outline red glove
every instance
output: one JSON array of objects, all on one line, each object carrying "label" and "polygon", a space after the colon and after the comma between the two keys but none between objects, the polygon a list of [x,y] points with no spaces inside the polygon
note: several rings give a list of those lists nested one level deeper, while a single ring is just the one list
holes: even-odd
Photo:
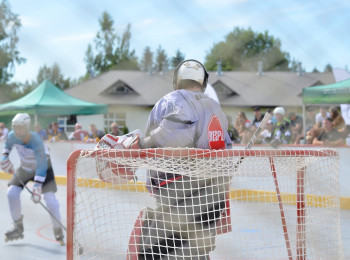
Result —
[{"label": "red glove", "polygon": [[10,161],[8,156],[3,156],[2,160],[1,161],[1,167],[3,170],[4,171],[8,173],[13,174],[14,172],[14,167],[11,161]]},{"label": "red glove", "polygon": [[96,146],[95,149],[140,149],[139,144],[141,131],[137,129],[137,130],[122,136],[116,136],[109,134],[105,134],[107,135],[103,136]]}]

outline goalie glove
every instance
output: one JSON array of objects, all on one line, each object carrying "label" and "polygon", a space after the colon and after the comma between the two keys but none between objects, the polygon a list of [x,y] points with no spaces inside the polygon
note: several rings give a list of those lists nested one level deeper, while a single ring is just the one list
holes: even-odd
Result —
[{"label": "goalie glove", "polygon": [[32,189],[32,195],[31,199],[32,199],[34,203],[39,203],[41,200],[42,187],[42,183],[40,182],[35,181],[35,182]]},{"label": "goalie glove", "polygon": [[96,146],[95,149],[140,149],[139,143],[140,139],[141,131],[138,129],[134,131],[122,136],[116,136],[109,134],[107,134],[101,138],[101,139]]},{"label": "goalie glove", "polygon": [[13,174],[14,172],[14,167],[12,163],[9,159],[8,155],[4,155],[2,158],[1,162],[1,166],[2,170],[8,173]]},{"label": "goalie glove", "polygon": [[[96,167],[99,174],[100,179],[106,182],[113,183],[125,183],[130,180],[135,178],[134,174],[135,170],[129,165],[118,164],[112,161],[102,155],[96,162]],[[140,139],[141,131],[137,129],[137,130],[122,136],[115,136],[110,134],[104,135],[95,147],[96,150],[101,149],[140,149],[139,143]]]}]

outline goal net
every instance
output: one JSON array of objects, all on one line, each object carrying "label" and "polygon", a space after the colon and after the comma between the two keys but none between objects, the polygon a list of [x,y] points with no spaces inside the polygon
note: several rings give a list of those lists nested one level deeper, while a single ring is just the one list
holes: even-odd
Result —
[{"label": "goal net", "polygon": [[72,153],[67,161],[67,259],[212,259],[343,259],[343,248],[341,236],[338,167],[338,152],[332,149],[248,150],[211,150],[179,148],[158,149],[123,150],[79,150]]}]

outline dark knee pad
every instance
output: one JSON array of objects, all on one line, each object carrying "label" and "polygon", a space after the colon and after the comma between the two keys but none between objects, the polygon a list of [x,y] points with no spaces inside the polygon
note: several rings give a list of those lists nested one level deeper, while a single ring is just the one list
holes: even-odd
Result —
[{"label": "dark knee pad", "polygon": [[202,224],[203,228],[205,228],[213,224],[217,221],[220,216],[221,212],[225,207],[225,201],[221,201],[213,205],[212,207],[208,208],[208,211],[196,216],[195,219],[196,222],[200,222]]}]

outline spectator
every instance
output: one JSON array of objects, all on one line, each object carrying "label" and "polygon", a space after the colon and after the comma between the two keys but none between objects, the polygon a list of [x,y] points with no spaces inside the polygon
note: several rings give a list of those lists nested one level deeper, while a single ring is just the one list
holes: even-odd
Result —
[{"label": "spectator", "polygon": [[38,134],[41,138],[43,140],[48,140],[48,136],[46,131],[44,130],[46,129],[42,129],[42,127],[40,123],[38,122],[37,121],[34,125],[35,132],[38,133]]},{"label": "spectator", "polygon": [[9,131],[4,122],[0,122],[0,141],[4,141],[7,137],[7,135]]},{"label": "spectator", "polygon": [[118,124],[115,122],[113,123],[112,123],[110,127],[111,127],[111,132],[108,133],[111,134],[115,136],[120,136],[124,134],[120,131]]},{"label": "spectator", "polygon": [[264,116],[265,115],[261,113],[261,110],[259,106],[255,106],[257,107],[254,107],[254,110],[255,116],[252,124],[255,125],[256,128],[259,127],[260,124]]},{"label": "spectator", "polygon": [[312,144],[314,139],[315,138],[320,134],[323,129],[324,128],[320,128],[315,125],[308,131],[307,131],[305,139],[307,145],[308,144]]},{"label": "spectator", "polygon": [[88,131],[82,129],[82,125],[78,123],[76,123],[74,129],[75,127],[75,131],[70,134],[69,139],[70,140],[83,141],[88,135]]},{"label": "spectator", "polygon": [[287,119],[284,118],[285,114],[285,109],[282,107],[276,107],[274,110],[274,115],[276,118],[277,122],[274,126],[271,144],[275,147],[279,145],[280,144],[290,144],[292,135],[290,123]]},{"label": "spectator", "polygon": [[331,106],[329,112],[330,112],[330,116],[329,116],[332,120],[333,121],[332,124],[334,129],[341,133],[344,138],[346,137],[347,133],[346,125],[344,120],[340,113],[339,112],[338,107],[334,106]]},{"label": "spectator", "polygon": [[237,129],[241,142],[239,143],[243,144],[247,144],[249,141],[251,134],[250,128],[252,124],[251,123],[247,118],[245,113],[242,111],[241,110],[238,114],[238,115],[235,122],[235,128]]},{"label": "spectator", "polygon": [[318,145],[328,146],[343,145],[345,144],[345,138],[342,137],[341,133],[338,132],[334,127],[333,122],[334,122],[332,118],[329,117],[324,120],[323,125],[324,123],[324,128],[320,134],[313,140],[313,144]]},{"label": "spectator", "polygon": [[51,126],[52,129],[48,131],[48,140],[53,141],[68,140],[66,133],[63,130],[59,129],[59,125],[58,122],[53,122],[52,121]]},{"label": "spectator", "polygon": [[267,113],[271,114],[271,121],[274,126],[277,122],[276,118],[273,114],[273,111],[271,109],[267,109]]},{"label": "spectator", "polygon": [[90,130],[88,136],[84,139],[88,142],[97,142],[106,134],[101,130],[97,129],[96,125],[95,124],[91,124],[90,126]]},{"label": "spectator", "polygon": [[299,144],[300,138],[301,140],[304,136],[303,135],[303,119],[300,115],[296,115],[296,113],[292,111],[288,115],[288,117],[290,120],[292,134],[292,138],[291,143],[295,144]]},{"label": "spectator", "polygon": [[232,117],[228,115],[226,117],[228,124],[228,135],[229,135],[232,142],[235,143],[240,143],[241,140],[240,140],[238,131],[237,130],[233,125],[232,121]]},{"label": "spectator", "polygon": [[305,125],[305,129],[307,133],[313,126],[315,126],[316,121],[315,120],[316,115],[316,111],[315,107],[311,106],[307,107],[306,106],[306,110]]},{"label": "spectator", "polygon": [[321,128],[324,126],[322,125],[324,121],[324,119],[325,119],[330,116],[330,113],[326,110],[328,110],[328,107],[324,106],[322,106],[320,107],[320,111],[315,117],[315,121],[316,127]]}]

